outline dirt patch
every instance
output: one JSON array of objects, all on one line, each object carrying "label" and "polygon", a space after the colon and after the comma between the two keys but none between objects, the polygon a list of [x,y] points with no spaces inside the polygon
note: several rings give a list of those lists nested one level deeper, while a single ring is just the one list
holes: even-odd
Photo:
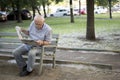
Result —
[{"label": "dirt patch", "polygon": [[[78,66],[79,68],[69,66],[65,66],[57,65],[55,69],[52,69],[50,65],[46,65],[46,63],[43,67],[43,72],[41,76],[38,75],[38,67],[40,66],[36,65],[35,67],[35,71],[34,69],[33,73],[28,76],[24,77],[19,77],[18,73],[19,71],[16,65],[17,64],[13,64],[5,62],[0,62],[0,80],[120,80],[120,74],[119,70],[118,72],[110,70],[101,69],[90,67],[84,68],[86,67],[81,68]],[[77,66],[76,64],[75,66]]]}]

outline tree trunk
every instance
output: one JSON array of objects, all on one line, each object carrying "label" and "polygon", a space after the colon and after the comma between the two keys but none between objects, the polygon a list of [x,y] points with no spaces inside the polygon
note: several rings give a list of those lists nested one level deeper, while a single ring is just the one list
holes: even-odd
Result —
[{"label": "tree trunk", "polygon": [[81,0],[79,0],[79,17],[81,14]]},{"label": "tree trunk", "polygon": [[33,15],[33,20],[35,16],[35,9],[33,5],[32,7]]},{"label": "tree trunk", "polygon": [[95,40],[95,36],[94,23],[94,0],[86,0],[87,4],[87,28],[86,35],[86,39],[91,40]]},{"label": "tree trunk", "polygon": [[109,4],[109,11],[110,19],[112,19],[112,15],[111,6],[111,0],[108,0]]},{"label": "tree trunk", "polygon": [[45,19],[47,17],[45,7],[45,2],[43,0],[42,4],[43,6],[44,15]]},{"label": "tree trunk", "polygon": [[70,18],[71,16],[70,22],[73,23],[74,23],[74,19],[73,12],[73,7],[72,0],[70,0]]},{"label": "tree trunk", "polygon": [[18,12],[17,16],[18,16],[17,22],[19,23],[22,22],[21,15],[21,9],[20,0],[18,0],[17,5],[16,4]]},{"label": "tree trunk", "polygon": [[[12,2],[12,8],[13,12],[15,12],[15,5],[13,1]],[[15,13],[13,13],[14,15],[14,20],[16,20],[16,16]]]},{"label": "tree trunk", "polygon": [[41,15],[40,11],[37,6],[36,9],[38,11],[39,15]]}]

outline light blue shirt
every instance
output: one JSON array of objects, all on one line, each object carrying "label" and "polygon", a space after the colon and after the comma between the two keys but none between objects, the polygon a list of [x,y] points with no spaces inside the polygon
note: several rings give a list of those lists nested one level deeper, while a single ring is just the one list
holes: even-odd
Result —
[{"label": "light blue shirt", "polygon": [[[52,35],[52,30],[50,26],[45,23],[43,25],[42,29],[37,30],[39,29],[37,29],[35,24],[34,21],[32,21],[29,28],[28,29],[30,38],[36,41],[39,40],[41,40],[48,41],[50,44]],[[30,45],[25,44],[25,46],[28,50],[32,47]]]}]

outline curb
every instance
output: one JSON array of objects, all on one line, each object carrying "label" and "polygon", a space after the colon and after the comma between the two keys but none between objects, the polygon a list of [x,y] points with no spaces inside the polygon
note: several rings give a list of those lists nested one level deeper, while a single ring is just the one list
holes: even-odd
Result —
[{"label": "curb", "polygon": [[[56,64],[79,64],[87,66],[94,66],[98,68],[105,69],[113,70],[112,69],[112,65],[108,64],[104,64],[96,63],[90,63],[77,61],[63,60],[56,60]],[[47,63],[52,63],[52,60],[44,59],[44,61],[42,62]]]},{"label": "curb", "polygon": [[120,55],[120,51],[116,50],[109,50],[97,49],[90,49],[78,48],[71,48],[61,47],[57,47],[57,49],[64,50],[68,50],[81,51],[93,51],[106,52],[112,52],[119,53]]}]

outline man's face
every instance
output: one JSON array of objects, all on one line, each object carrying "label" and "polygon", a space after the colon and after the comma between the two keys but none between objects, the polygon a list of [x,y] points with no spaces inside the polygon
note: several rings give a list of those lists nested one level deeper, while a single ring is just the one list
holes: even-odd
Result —
[{"label": "man's face", "polygon": [[37,20],[34,21],[37,29],[42,29],[43,23],[43,21]]}]

